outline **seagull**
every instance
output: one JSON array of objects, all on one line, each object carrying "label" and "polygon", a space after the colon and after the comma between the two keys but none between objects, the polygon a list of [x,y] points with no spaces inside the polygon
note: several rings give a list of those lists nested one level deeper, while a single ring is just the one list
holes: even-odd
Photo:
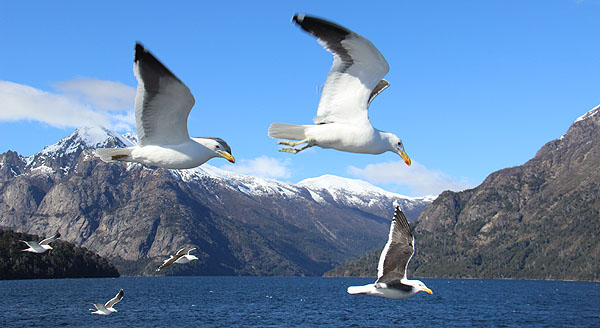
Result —
[{"label": "seagull", "polygon": [[410,260],[414,254],[414,238],[405,215],[399,207],[396,207],[393,219],[391,225],[388,240],[381,254],[378,266],[378,278],[375,283],[362,286],[354,286],[348,287],[347,292],[350,294],[364,294],[396,299],[410,298],[422,291],[433,294],[433,291],[427,287],[424,283],[418,280],[411,280],[407,279],[407,267]]},{"label": "seagull", "polygon": [[24,251],[35,253],[43,253],[49,250],[50,250],[54,249],[48,244],[54,241],[60,237],[60,233],[57,232],[56,234],[51,237],[44,239],[38,243],[37,241],[21,241],[25,243],[26,243],[29,248],[21,250]]},{"label": "seagull", "polygon": [[[373,154],[379,154],[389,151],[398,153],[407,165],[411,166],[411,159],[405,152],[403,143],[396,135],[378,130],[371,125],[368,113],[369,105],[374,98],[389,86],[389,82],[383,78],[389,70],[389,65],[383,56],[371,42],[362,36],[332,22],[302,14],[295,14],[292,20],[307,32],[315,36],[320,44],[334,56],[333,63],[325,82],[313,125],[297,125],[281,123],[272,123],[267,131],[271,138],[298,140],[298,141],[279,140],[278,144],[287,145],[293,147],[279,149],[284,152],[297,153],[313,146],[336,149],[347,152]],[[303,143],[307,144],[301,148],[292,148]]]},{"label": "seagull", "polygon": [[199,259],[195,256],[189,253],[197,248],[188,248],[186,247],[181,249],[174,255],[176,256],[171,255],[169,259],[163,261],[163,264],[156,270],[157,272],[166,267],[174,263],[183,264],[189,263],[190,262],[194,260],[198,260]]},{"label": "seagull", "polygon": [[134,73],[138,82],[135,104],[136,128],[139,140],[136,146],[125,148],[102,148],[96,149],[96,155],[106,162],[113,162],[117,161],[134,162],[170,169],[189,169],[200,165],[214,157],[222,157],[234,164],[235,159],[231,154],[231,148],[223,139],[214,137],[189,137],[187,126],[188,116],[195,102],[194,98],[188,87],[182,82],[143,46],[138,42],[135,47],[134,66]]},{"label": "seagull", "polygon": [[[124,294],[123,289],[120,289],[120,290],[117,295],[104,304],[98,304],[94,303],[94,305],[97,311],[91,312],[91,314],[108,315],[114,312],[118,312],[117,310],[113,308],[114,305],[122,300]],[[89,309],[92,310],[94,309]]]}]

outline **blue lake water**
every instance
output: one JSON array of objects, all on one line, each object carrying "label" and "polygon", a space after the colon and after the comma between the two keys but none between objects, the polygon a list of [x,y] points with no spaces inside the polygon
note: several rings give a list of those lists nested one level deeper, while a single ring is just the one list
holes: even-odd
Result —
[{"label": "blue lake water", "polygon": [[[496,280],[422,279],[434,292],[433,296],[422,292],[411,299],[395,300],[362,295],[347,295],[346,286],[370,283],[374,279],[358,278],[281,277],[125,277],[121,278],[0,281],[0,327],[252,327],[600,327],[600,283],[577,282]],[[114,296],[120,288],[124,288],[124,299],[114,307],[120,312],[107,316],[91,315],[89,310],[94,302],[103,303]]]}]

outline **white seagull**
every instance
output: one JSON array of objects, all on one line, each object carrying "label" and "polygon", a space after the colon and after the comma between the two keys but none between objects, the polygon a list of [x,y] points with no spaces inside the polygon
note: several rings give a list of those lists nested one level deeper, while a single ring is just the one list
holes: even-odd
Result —
[{"label": "white seagull", "polygon": [[389,70],[389,65],[383,56],[371,42],[362,36],[331,22],[302,14],[295,14],[293,19],[302,29],[315,36],[320,44],[334,56],[333,64],[325,82],[313,125],[296,125],[281,123],[271,123],[267,134],[273,138],[299,140],[297,141],[281,141],[277,143],[293,147],[305,143],[303,148],[284,148],[279,151],[295,153],[316,145],[321,147],[356,153],[379,154],[389,151],[398,153],[407,165],[411,165],[411,160],[405,152],[403,143],[396,135],[376,129],[370,124],[368,112],[370,102],[390,84],[383,78]]},{"label": "white seagull", "polygon": [[[124,294],[123,289],[120,289],[120,290],[117,295],[104,304],[101,304],[93,303],[97,311],[91,312],[91,314],[108,315],[114,312],[118,312],[113,306],[122,300]],[[94,309],[89,309],[92,310]]]},{"label": "white seagull", "polygon": [[197,248],[190,248],[186,247],[181,249],[174,255],[176,256],[170,255],[169,259],[163,261],[163,264],[156,270],[157,272],[166,267],[174,263],[183,264],[189,263],[190,262],[194,260],[198,260],[199,259],[195,256],[189,253]]},{"label": "white seagull", "polygon": [[136,128],[139,140],[138,145],[126,148],[100,148],[96,150],[96,155],[106,162],[123,161],[140,163],[170,169],[184,169],[196,167],[215,157],[223,157],[234,164],[235,160],[231,153],[231,148],[223,139],[212,137],[200,137],[190,138],[187,127],[188,116],[195,102],[194,98],[188,87],[182,82],[145,48],[137,42],[135,49],[134,66],[134,72],[138,82],[135,104]]},{"label": "white seagull", "polygon": [[422,291],[433,294],[433,291],[427,287],[424,283],[418,280],[409,280],[407,277],[407,266],[414,253],[414,239],[406,217],[399,207],[396,207],[387,242],[381,254],[378,266],[378,278],[375,283],[362,286],[354,286],[348,287],[347,292],[350,294],[364,294],[396,299],[409,298]]},{"label": "white seagull", "polygon": [[60,237],[60,233],[57,232],[56,234],[39,242],[35,241],[21,241],[25,243],[26,243],[29,248],[21,250],[24,251],[35,253],[43,253],[49,250],[50,250],[54,249],[48,244],[54,241]]}]

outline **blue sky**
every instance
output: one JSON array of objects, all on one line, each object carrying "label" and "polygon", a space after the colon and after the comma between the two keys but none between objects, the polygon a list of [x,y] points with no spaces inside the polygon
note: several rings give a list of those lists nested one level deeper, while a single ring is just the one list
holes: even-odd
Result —
[{"label": "blue sky", "polygon": [[[596,24],[600,13],[599,0],[509,1],[380,1],[367,3],[356,1],[169,1],[0,1],[0,154],[10,149],[28,156],[67,135],[81,125],[102,124],[121,132],[133,131],[132,119],[133,91],[137,84],[132,69],[134,42],[140,41],[189,86],[197,101],[188,123],[191,136],[220,136],[230,144],[238,163],[233,165],[215,158],[209,164],[226,169],[293,182],[325,174],[364,179],[391,191],[416,196],[476,186],[493,171],[527,162],[544,143],[561,136],[575,119],[600,103],[600,38]],[[265,133],[271,121],[310,125],[319,101],[318,87],[323,84],[333,58],[312,37],[290,22],[297,11],[329,19],[370,39],[388,60],[391,69],[386,78],[392,85],[371,104],[370,115],[374,127],[399,135],[414,163],[408,168],[397,154],[363,155],[316,148],[295,155],[278,152],[278,144]]]}]

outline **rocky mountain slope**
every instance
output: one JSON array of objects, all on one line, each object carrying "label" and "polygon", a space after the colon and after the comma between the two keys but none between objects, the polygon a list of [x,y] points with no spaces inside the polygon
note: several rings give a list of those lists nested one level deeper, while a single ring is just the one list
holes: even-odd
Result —
[{"label": "rocky mountain slope", "polygon": [[[418,250],[408,271],[417,276],[456,277],[600,280],[600,105],[577,119],[563,136],[544,145],[531,160],[520,166],[505,169],[492,173],[479,187],[461,192],[444,192],[419,216],[414,227]],[[369,275],[376,275],[376,266],[378,255],[371,254],[359,262],[349,264],[330,273],[334,275],[346,275],[363,274],[358,267],[365,266],[372,268]]]},{"label": "rocky mountain slope", "polygon": [[0,227],[43,235],[60,231],[63,240],[84,246],[115,263],[122,274],[152,274],[162,260],[183,246],[196,246],[195,254],[201,259],[186,265],[178,265],[166,270],[166,274],[231,275],[319,275],[336,265],[382,245],[387,234],[388,219],[395,203],[406,209],[409,218],[414,219],[433,198],[410,198],[388,192],[356,180],[327,176],[306,180],[298,185],[242,175],[218,169],[206,164],[198,168],[187,170],[170,170],[149,168],[137,164],[103,163],[93,156],[92,149],[98,147],[126,146],[136,139],[131,136],[124,137],[101,128],[82,128],[55,144],[30,157],[23,157],[11,151],[0,155]]}]

